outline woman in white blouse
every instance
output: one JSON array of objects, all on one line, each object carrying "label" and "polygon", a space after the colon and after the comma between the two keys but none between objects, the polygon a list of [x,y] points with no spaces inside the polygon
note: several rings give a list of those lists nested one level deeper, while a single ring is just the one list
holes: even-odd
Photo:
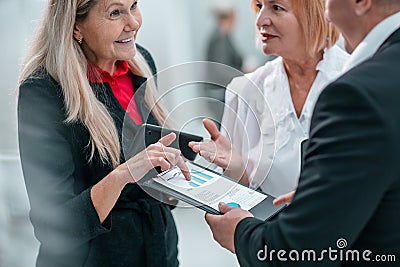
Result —
[{"label": "woman in white blouse", "polygon": [[339,76],[348,56],[344,51],[335,45],[339,35],[338,31],[324,19],[324,0],[252,0],[253,7],[257,15],[256,22],[264,54],[277,54],[278,58],[265,64],[254,72],[235,79],[229,84],[226,93],[226,104],[220,132],[212,121],[204,119],[204,126],[211,135],[211,141],[199,143],[191,142],[192,149],[208,160],[223,168],[225,174],[255,188],[260,188],[265,192],[277,197],[295,189],[300,174],[301,142],[308,138],[310,121],[315,102],[325,86]]}]

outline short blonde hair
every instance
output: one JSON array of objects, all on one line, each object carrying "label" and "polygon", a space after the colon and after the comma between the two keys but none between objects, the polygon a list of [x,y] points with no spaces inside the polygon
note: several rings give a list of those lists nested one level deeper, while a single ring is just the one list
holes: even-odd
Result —
[{"label": "short blonde hair", "polygon": [[[335,26],[326,20],[325,15],[325,0],[292,0],[291,3],[295,14],[303,30],[303,33],[305,37],[307,51],[310,51],[311,54],[320,52],[326,48],[330,48],[336,43],[339,38],[340,33]],[[252,8],[257,14],[258,10],[257,5],[257,0],[252,0],[251,3]]]}]

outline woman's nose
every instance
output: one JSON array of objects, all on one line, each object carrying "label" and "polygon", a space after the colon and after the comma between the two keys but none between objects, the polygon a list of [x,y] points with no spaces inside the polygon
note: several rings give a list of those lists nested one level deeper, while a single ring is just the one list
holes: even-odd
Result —
[{"label": "woman's nose", "polygon": [[137,10],[135,13],[136,14],[129,14],[127,19],[125,27],[125,31],[136,31],[140,28],[142,19],[140,13],[139,14]]},{"label": "woman's nose", "polygon": [[256,19],[256,25],[258,29],[259,29],[266,26],[270,26],[272,23],[271,17],[268,13],[263,7],[259,12]]}]

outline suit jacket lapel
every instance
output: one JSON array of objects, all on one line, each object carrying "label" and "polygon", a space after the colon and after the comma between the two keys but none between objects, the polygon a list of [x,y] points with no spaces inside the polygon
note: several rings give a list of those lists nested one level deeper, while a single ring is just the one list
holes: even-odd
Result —
[{"label": "suit jacket lapel", "polygon": [[400,42],[400,28],[398,28],[392,35],[388,37],[388,38],[382,45],[378,50],[376,53],[379,53],[384,50],[388,47],[395,43]]}]

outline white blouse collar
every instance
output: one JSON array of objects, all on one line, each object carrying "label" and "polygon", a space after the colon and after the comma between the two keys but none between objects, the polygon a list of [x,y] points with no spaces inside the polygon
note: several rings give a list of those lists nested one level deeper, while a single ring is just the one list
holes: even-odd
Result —
[{"label": "white blouse collar", "polygon": [[344,65],[347,61],[350,55],[336,45],[329,49],[325,49],[324,52],[323,59],[317,64],[316,68],[319,72],[312,86],[308,96],[302,112],[302,116],[304,116],[304,120],[308,122],[306,128],[307,133],[308,135],[309,125],[314,108],[316,102],[319,96],[326,86],[338,78],[342,73],[342,69]]},{"label": "white blouse collar", "polygon": [[[271,62],[268,62],[263,68],[263,73],[265,76],[263,82],[263,87],[275,120],[275,124],[285,125],[285,131],[292,131],[295,126],[295,120],[297,119],[290,93],[288,78],[284,67],[282,58],[280,57]],[[325,49],[323,59],[317,64],[316,69],[319,71],[310,91],[305,103],[299,120],[305,134],[308,135],[310,121],[315,104],[320,94],[324,88],[341,74],[342,68],[349,56],[344,50],[343,50],[336,45],[329,49]],[[262,78],[261,74],[258,78]]]}]

